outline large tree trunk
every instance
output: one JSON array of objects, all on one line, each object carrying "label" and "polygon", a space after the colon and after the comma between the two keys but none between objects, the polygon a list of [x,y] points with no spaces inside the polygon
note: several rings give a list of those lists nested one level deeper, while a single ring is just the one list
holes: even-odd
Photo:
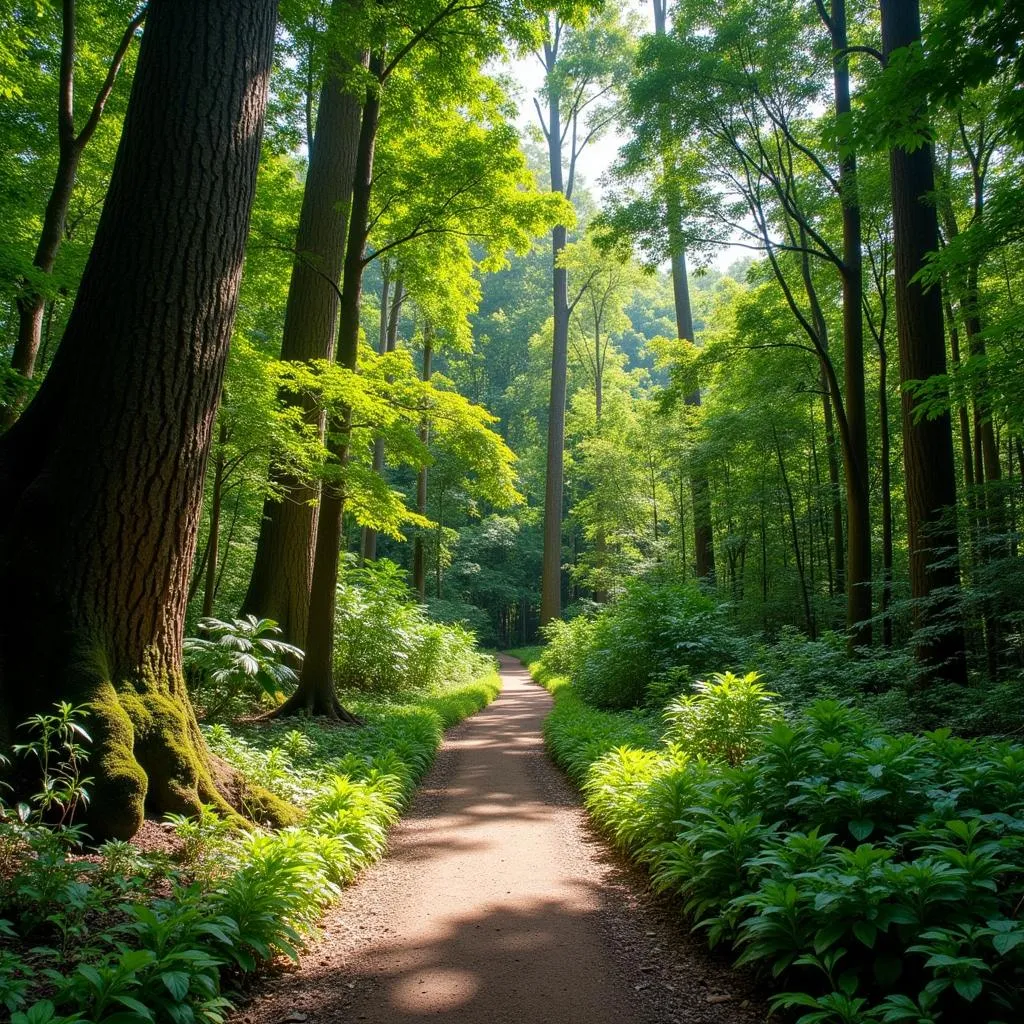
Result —
[{"label": "large tree trunk", "polygon": [[[925,143],[912,151],[896,146],[890,152],[890,176],[893,201],[895,291],[901,382],[904,386],[901,404],[907,510],[911,593],[916,605],[915,625],[918,629],[916,658],[939,675],[959,683],[966,680],[964,635],[952,601],[959,584],[959,550],[955,517],[956,487],[951,422],[948,412],[931,417],[917,416],[915,399],[906,388],[909,381],[924,380],[947,373],[940,289],[936,285],[926,290],[914,277],[924,265],[927,254],[938,249],[938,227],[933,199],[934,183],[931,146]],[[921,40],[918,0],[880,0],[884,55]]]},{"label": "large tree trunk", "polygon": [[[298,687],[293,695],[275,713],[282,715],[304,712],[355,722],[355,718],[342,707],[337,698],[333,678],[334,620],[339,557],[343,532],[344,492],[341,481],[327,479],[323,485],[316,541],[304,659]],[[342,276],[342,291],[339,313],[337,361],[343,367],[354,371],[357,364],[362,278],[365,264],[364,257],[368,231],[374,152],[380,112],[380,89],[372,86],[366,94],[356,155],[348,232]],[[329,423],[327,441],[335,472],[341,472],[348,458],[349,415],[345,412]],[[375,53],[370,59],[369,73],[379,79],[384,59]]]},{"label": "large tree trunk", "polygon": [[[130,45],[146,14],[145,8],[135,16],[126,28],[108,67],[108,71],[82,131],[76,135],[74,119],[74,73],[77,56],[75,0],[62,0],[63,21],[59,79],[58,126],[58,162],[54,182],[46,205],[40,236],[32,263],[45,275],[52,274],[64,235],[67,214],[81,158],[100,120]],[[41,341],[46,295],[36,288],[29,288],[17,300],[18,330],[10,368],[27,382],[34,377]],[[1,419],[3,426],[9,426],[17,417],[24,402],[24,390],[8,395]]]},{"label": "large tree trunk", "polygon": [[155,813],[196,811],[206,801],[227,809],[187,697],[181,670],[183,622],[202,503],[204,474],[235,310],[259,154],[276,18],[276,0],[152,0],[124,129],[96,237],[62,344],[44,384],[22,417],[0,442],[0,577],[0,722],[5,740],[28,714],[43,711],[57,699],[90,706],[92,798],[87,826],[94,837],[130,837],[142,822],[144,805]]},{"label": "large tree trunk", "polygon": [[[283,330],[281,356],[282,360],[333,359],[339,307],[338,285],[343,261],[362,105],[360,99],[344,88],[344,78],[355,62],[338,54],[323,84],[295,244],[296,256],[292,271]],[[251,580],[241,611],[277,620],[286,640],[301,645],[306,635],[318,513],[318,487],[272,468],[270,478],[280,496],[266,500]],[[304,406],[306,418],[324,432],[323,417],[310,400],[291,398]],[[336,0],[335,13],[347,6],[346,0]]]}]

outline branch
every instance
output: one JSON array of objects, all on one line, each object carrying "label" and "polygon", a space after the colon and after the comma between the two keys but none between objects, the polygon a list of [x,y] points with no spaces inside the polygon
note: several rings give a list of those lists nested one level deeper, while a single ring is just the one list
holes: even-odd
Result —
[{"label": "branch", "polygon": [[545,121],[542,109],[536,96],[534,96],[533,100],[538,117],[538,121],[544,136],[546,140],[550,143],[551,139],[550,132],[546,122]]},{"label": "branch", "polygon": [[[122,64],[136,32],[147,16],[147,7],[143,6],[126,28],[113,57],[103,84],[97,96],[87,121],[74,143],[78,148],[82,148],[88,143],[98,124],[112,91]],[[72,8],[74,0],[70,0]]]},{"label": "branch", "polygon": [[75,144],[74,132],[73,98],[74,78],[74,68],[76,49],[75,0],[63,0],[63,18],[60,63],[60,78],[58,104],[58,128],[61,151]]},{"label": "branch", "polygon": [[823,23],[831,34],[834,30],[833,23],[823,2],[823,0],[814,0],[815,6]]},{"label": "branch", "polygon": [[411,38],[398,50],[393,58],[382,70],[379,77],[381,83],[387,80],[401,61],[407,56],[410,51],[444,20],[455,13],[467,12],[481,9],[485,4],[470,4],[460,7],[457,0],[451,0],[438,14],[413,34]]},{"label": "branch", "polygon": [[885,59],[883,54],[878,50],[870,46],[862,45],[852,45],[837,51],[838,56],[845,56],[854,53],[864,53],[876,59],[880,64],[885,65]]}]

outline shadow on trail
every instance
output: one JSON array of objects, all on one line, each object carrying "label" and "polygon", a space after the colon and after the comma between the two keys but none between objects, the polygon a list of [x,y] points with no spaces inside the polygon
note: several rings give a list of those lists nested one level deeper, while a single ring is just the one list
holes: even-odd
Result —
[{"label": "shadow on trail", "polygon": [[[614,1008],[604,984],[582,984],[579,969],[567,969],[569,959],[583,967],[584,976],[601,970],[599,951],[578,943],[579,934],[600,931],[597,912],[557,900],[536,899],[515,908],[500,904],[484,905],[477,912],[449,919],[429,943],[411,948],[404,937],[374,941],[373,967],[346,971],[335,988],[314,986],[315,998],[302,997],[309,984],[296,977],[293,1005],[313,1021],[342,1019],[381,1022],[419,1021],[430,1017],[473,1024],[477,1022],[560,1022],[586,1024],[613,1019],[629,1022],[628,1008]],[[279,987],[278,996],[288,994],[290,984]],[[589,965],[576,958],[590,956]]]}]

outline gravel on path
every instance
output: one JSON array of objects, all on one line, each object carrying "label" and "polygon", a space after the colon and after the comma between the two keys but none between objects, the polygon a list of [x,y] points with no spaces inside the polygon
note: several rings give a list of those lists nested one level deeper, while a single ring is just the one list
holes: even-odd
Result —
[{"label": "gravel on path", "polygon": [[495,702],[451,731],[406,816],[391,834],[390,853],[349,888],[326,918],[323,936],[304,953],[301,965],[268,976],[233,1018],[233,1024],[339,1024],[343,1021],[394,1024],[430,1019],[472,1024],[749,1024],[765,1020],[765,1009],[749,978],[707,952],[665,900],[652,895],[641,874],[623,862],[588,825],[577,794],[545,754],[540,727],[552,701],[515,660],[501,656],[504,690]]}]

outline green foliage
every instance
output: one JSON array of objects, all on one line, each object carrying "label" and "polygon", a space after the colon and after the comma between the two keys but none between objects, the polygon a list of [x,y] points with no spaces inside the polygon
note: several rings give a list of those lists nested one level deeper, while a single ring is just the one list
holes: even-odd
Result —
[{"label": "green foliage", "polygon": [[341,687],[392,695],[431,688],[445,682],[467,682],[484,672],[486,661],[476,652],[474,635],[459,625],[431,621],[424,607],[414,601],[407,584],[405,571],[385,558],[362,566],[348,565],[338,588],[335,647],[335,678]]},{"label": "green foliage", "polygon": [[65,701],[54,704],[54,712],[32,715],[21,727],[35,735],[29,742],[13,745],[14,753],[33,760],[37,765],[41,789],[31,797],[32,805],[18,804],[18,814],[23,819],[49,820],[55,816],[59,826],[70,826],[78,808],[89,803],[88,787],[92,780],[82,774],[89,754],[86,745],[92,741],[80,721],[87,716],[87,707],[76,707]]},{"label": "green foliage", "polygon": [[[301,827],[243,833],[207,808],[194,818],[173,815],[168,823],[182,844],[175,858],[141,854],[127,843],[106,843],[95,860],[70,857],[66,830],[43,826],[35,809],[20,817],[0,803],[0,1002],[19,1024],[173,1022],[177,1024],[221,1024],[233,1008],[221,985],[253,971],[278,954],[296,960],[326,906],[360,869],[383,854],[388,832],[432,760],[445,728],[489,703],[501,687],[494,672],[468,682],[456,682],[420,692],[416,699],[401,705],[357,695],[346,701],[368,722],[363,729],[348,729],[311,721],[292,726],[276,722],[233,732],[223,725],[204,727],[211,748],[240,771],[250,785],[264,785],[300,804],[306,817]],[[60,723],[74,722],[77,710],[59,708],[47,736],[51,773],[60,767]],[[70,743],[85,736],[72,729]]]},{"label": "green foliage", "polygon": [[193,695],[210,717],[238,705],[240,699],[251,702],[264,696],[279,700],[297,683],[297,674],[285,659],[301,664],[303,653],[299,648],[278,639],[281,631],[273,620],[248,615],[227,621],[209,617],[199,620],[198,627],[207,637],[186,637],[184,641],[185,664],[190,673]]},{"label": "green foliage", "polygon": [[628,708],[649,700],[656,703],[691,686],[695,676],[723,665],[741,667],[749,649],[728,623],[723,609],[693,586],[679,583],[665,572],[629,582],[623,595],[589,621],[548,627],[544,664],[550,671],[569,674],[584,700],[600,708]]},{"label": "green foliage", "polygon": [[678,697],[666,706],[664,716],[667,724],[665,741],[676,745],[689,754],[736,765],[744,761],[757,746],[760,734],[779,716],[772,706],[772,698],[779,695],[767,690],[759,681],[759,673],[751,672],[741,677],[730,673],[715,673],[710,682],[697,681],[693,695]]},{"label": "green foliage", "polygon": [[[630,741],[625,738],[636,726],[635,713],[605,713],[585,705],[565,680],[543,676],[557,698],[544,733],[555,757],[584,789],[588,809],[618,845],[649,867],[656,886],[679,895],[687,912],[712,943],[727,942],[750,964],[786,981],[795,990],[776,997],[777,1007],[802,1007],[805,1022],[932,1021],[976,1016],[986,1020],[1015,1020],[1023,1010],[1024,935],[1016,916],[1023,889],[1019,868],[1024,845],[1024,747],[1008,742],[956,739],[948,730],[892,736],[873,724],[869,716],[833,701],[818,701],[788,722],[769,712],[765,691],[755,680],[732,680],[680,702],[662,746],[650,735]],[[726,736],[737,707],[748,709],[749,741],[725,757],[717,736]],[[675,742],[682,735],[711,736],[704,750],[685,751]]]}]

